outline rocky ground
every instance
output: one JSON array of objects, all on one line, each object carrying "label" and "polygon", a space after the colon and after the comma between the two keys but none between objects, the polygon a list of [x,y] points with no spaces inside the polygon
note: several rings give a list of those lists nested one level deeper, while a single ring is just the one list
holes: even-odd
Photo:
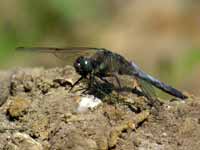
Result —
[{"label": "rocky ground", "polygon": [[[128,89],[121,91],[113,90],[113,88],[103,84],[98,87],[93,87],[94,89],[88,93],[83,94],[80,88],[85,86],[84,82],[69,92],[71,86],[79,77],[75,72],[72,67],[67,66],[63,68],[44,69],[42,68],[28,69],[18,69],[10,71],[0,72],[0,149],[7,150],[66,150],[70,149],[75,150],[134,150],[132,149],[141,150],[151,149],[154,150],[170,150],[174,149],[189,150],[197,150],[200,146],[200,99],[191,95],[184,103],[173,98],[173,101],[167,100],[163,103],[155,103],[151,106],[149,101],[141,95],[140,96]],[[97,98],[91,95],[97,96]]]}]

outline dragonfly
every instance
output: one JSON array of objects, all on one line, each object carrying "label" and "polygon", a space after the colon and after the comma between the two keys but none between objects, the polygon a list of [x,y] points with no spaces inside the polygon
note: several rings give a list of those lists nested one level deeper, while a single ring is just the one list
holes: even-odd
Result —
[{"label": "dragonfly", "polygon": [[154,88],[155,87],[172,96],[179,98],[180,100],[184,100],[188,98],[185,94],[173,87],[165,83],[160,81],[142,70],[136,64],[132,62],[127,60],[126,58],[119,54],[107,49],[103,48],[81,47],[58,48],[46,47],[18,47],[17,50],[35,51],[37,52],[52,53],[56,56],[61,59],[68,60],[73,60],[73,65],[76,71],[81,77],[72,85],[71,89],[81,82],[81,80],[86,79],[90,80],[88,87],[90,88],[92,84],[94,84],[96,78],[108,83],[110,82],[106,80],[106,77],[114,77],[118,84],[120,88],[121,86],[120,82],[117,76],[120,75],[127,75],[133,77],[137,82],[140,88],[144,94],[148,99],[154,99],[156,96]]}]

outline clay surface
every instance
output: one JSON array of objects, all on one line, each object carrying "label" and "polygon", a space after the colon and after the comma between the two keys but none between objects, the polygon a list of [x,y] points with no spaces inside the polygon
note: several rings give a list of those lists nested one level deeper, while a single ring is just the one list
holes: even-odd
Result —
[{"label": "clay surface", "polygon": [[[116,150],[144,150],[148,149],[157,150],[170,150],[174,149],[189,150],[197,150],[200,146],[200,98],[191,96],[184,102],[174,100],[166,99],[163,104],[156,103],[152,107],[148,100],[142,96],[134,93],[130,89],[122,91],[106,89],[106,85],[98,87],[89,93],[82,94],[81,88],[86,87],[87,82],[82,82],[71,91],[69,91],[70,87],[79,77],[72,67],[68,66],[62,68],[42,69],[44,68],[18,69],[5,72],[0,72],[0,136],[0,149],[11,150],[103,150],[111,149]],[[82,111],[77,110],[82,98],[86,96],[93,99],[92,92],[102,101],[98,106]],[[129,84],[134,83],[127,78]]]}]

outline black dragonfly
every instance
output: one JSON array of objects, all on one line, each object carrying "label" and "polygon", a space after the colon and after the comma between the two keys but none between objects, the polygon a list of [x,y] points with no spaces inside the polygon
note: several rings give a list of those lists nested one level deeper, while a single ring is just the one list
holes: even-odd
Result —
[{"label": "black dragonfly", "polygon": [[127,60],[122,56],[118,54],[104,48],[79,47],[63,48],[59,48],[37,47],[18,47],[17,50],[26,50],[42,52],[48,53],[52,53],[56,56],[67,61],[74,61],[74,67],[76,71],[81,77],[73,84],[71,89],[76,85],[83,79],[89,79],[89,89],[95,81],[95,76],[104,81],[109,82],[104,77],[112,77],[116,78],[117,83],[121,88],[120,82],[117,75],[128,75],[134,77],[137,81],[144,94],[147,98],[151,99],[156,96],[154,92],[153,86],[165,92],[182,100],[189,98],[178,90],[169,85],[166,84],[158,80],[146,73],[142,70],[134,63]]}]

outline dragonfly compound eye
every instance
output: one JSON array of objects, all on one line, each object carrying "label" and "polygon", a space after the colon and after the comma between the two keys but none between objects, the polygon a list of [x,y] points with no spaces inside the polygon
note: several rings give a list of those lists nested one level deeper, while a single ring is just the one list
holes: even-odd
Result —
[{"label": "dragonfly compound eye", "polygon": [[90,59],[89,59],[85,57],[82,57],[82,56],[78,58],[77,59],[74,64],[74,66],[76,70],[76,72],[80,74],[81,75],[85,76],[92,71],[92,67]]}]

